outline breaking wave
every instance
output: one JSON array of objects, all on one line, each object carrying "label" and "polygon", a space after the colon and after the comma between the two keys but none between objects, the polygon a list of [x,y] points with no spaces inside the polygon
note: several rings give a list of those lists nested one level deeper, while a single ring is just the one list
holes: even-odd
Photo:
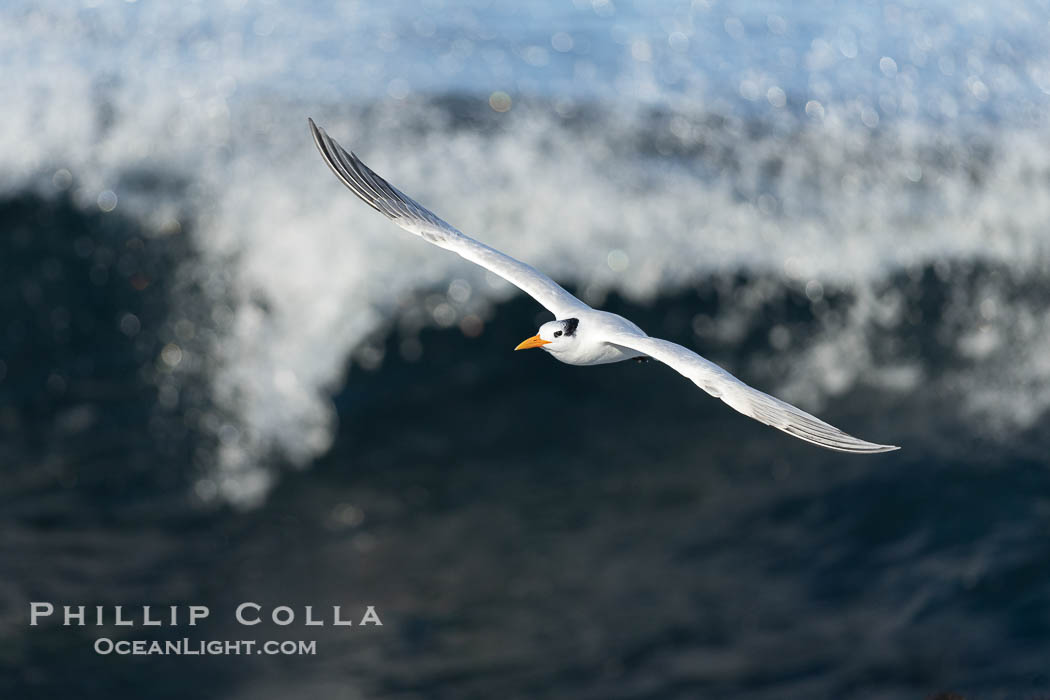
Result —
[{"label": "breaking wave", "polygon": [[[396,4],[386,13],[353,6],[334,19],[315,6],[266,12],[239,5],[136,8],[130,15],[102,6],[35,3],[5,9],[0,55],[12,70],[0,93],[13,109],[0,140],[4,191],[67,192],[82,210],[124,213],[150,237],[186,236],[194,253],[172,269],[172,309],[153,370],[159,412],[175,412],[213,446],[197,452],[197,495],[251,505],[265,495],[280,464],[307,465],[331,445],[337,420],[331,397],[357,372],[377,368],[393,332],[404,359],[421,357],[420,330],[435,326],[478,335],[497,304],[515,293],[507,284],[396,229],[345,192],[314,152],[305,121],[309,115],[391,181],[469,234],[541,268],[596,305],[612,292],[636,303],[651,303],[699,286],[729,290],[716,316],[698,312],[690,321],[697,347],[742,339],[758,326],[763,345],[748,356],[780,379],[771,389],[813,408],[864,383],[890,391],[955,396],[974,428],[1000,441],[1033,426],[1050,407],[1050,317],[1046,312],[1050,208],[1050,130],[1045,126],[1050,79],[1047,41],[1022,5],[997,14],[981,7],[883,10],[835,10],[827,17],[800,17],[773,5],[763,10],[661,6],[658,19],[595,1],[521,25],[509,10],[492,7],[413,19],[413,3]],[[769,299],[790,293],[808,307],[806,329],[766,318]],[[932,337],[950,368],[932,377],[918,337]],[[969,26],[966,41],[945,27]],[[78,42],[60,39],[87,27]]]}]

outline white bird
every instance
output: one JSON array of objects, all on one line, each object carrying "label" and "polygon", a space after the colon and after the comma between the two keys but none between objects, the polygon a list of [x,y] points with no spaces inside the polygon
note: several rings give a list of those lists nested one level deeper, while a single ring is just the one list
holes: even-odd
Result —
[{"label": "white bird", "polygon": [[855,453],[875,453],[896,450],[897,446],[877,444],[854,437],[794,406],[747,385],[719,366],[678,344],[649,336],[632,322],[616,314],[594,309],[573,296],[543,273],[464,234],[394,187],[370,169],[355,155],[346,151],[310,118],[309,123],[316,145],[325,161],[340,180],[363,201],[404,229],[442,248],[447,249],[505,279],[527,293],[558,319],[542,324],[537,334],[520,343],[514,350],[540,347],[561,362],[574,365],[596,365],[636,358],[651,358],[669,365],[712,396],[719,398],[738,412],[806,441],[829,449]]}]

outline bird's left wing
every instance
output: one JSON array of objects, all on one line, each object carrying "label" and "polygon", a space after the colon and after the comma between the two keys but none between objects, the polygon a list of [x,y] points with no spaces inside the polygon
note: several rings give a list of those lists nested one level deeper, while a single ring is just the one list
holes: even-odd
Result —
[{"label": "bird's left wing", "polygon": [[739,412],[803,440],[834,450],[855,453],[876,453],[900,449],[896,446],[876,444],[854,437],[794,406],[749,386],[722,368],[690,350],[672,342],[652,337],[618,332],[604,339],[608,342],[635,350],[666,364],[691,380],[706,392],[720,399]]},{"label": "bird's left wing", "polygon": [[501,277],[523,290],[558,318],[564,318],[589,307],[538,270],[464,234],[394,187],[374,172],[352,153],[346,151],[310,118],[309,123],[315,143],[325,161],[340,180],[359,198],[402,228],[440,247],[450,250]]}]

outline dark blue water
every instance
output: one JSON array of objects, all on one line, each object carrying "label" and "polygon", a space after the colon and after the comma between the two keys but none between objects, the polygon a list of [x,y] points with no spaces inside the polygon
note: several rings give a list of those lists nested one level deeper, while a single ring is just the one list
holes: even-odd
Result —
[{"label": "dark blue water", "polygon": [[[921,391],[904,396],[870,387],[829,402],[821,415],[859,434],[902,443],[901,452],[865,460],[822,451],[742,418],[660,366],[627,363],[584,371],[508,350],[535,311],[525,298],[502,305],[476,339],[455,329],[424,331],[418,361],[400,360],[396,330],[385,336],[389,360],[334,395],[341,426],[331,450],[309,470],[283,478],[263,506],[250,512],[198,506],[191,497],[192,453],[207,438],[185,427],[186,410],[160,407],[151,381],[174,262],[190,255],[181,236],[144,242],[132,221],[79,211],[64,200],[22,196],[0,204],[8,235],[4,240],[3,429],[4,635],[1,679],[8,697],[156,695],[216,697],[356,693],[366,697],[921,697],[954,688],[976,697],[1030,697],[1046,691],[1047,593],[1046,433],[1035,428],[1007,446],[972,435],[950,402]],[[93,653],[94,628],[27,627],[27,599],[97,604],[208,604],[216,613],[208,636],[242,638],[245,632],[220,614],[243,600],[302,606],[368,601],[384,612],[384,628],[308,631],[321,642],[317,657],[112,658]],[[1002,274],[991,265],[964,268],[943,279],[927,268],[885,284],[911,290],[908,312],[924,321],[880,340],[876,351],[908,356],[935,382],[957,359],[939,338],[952,332],[944,299]],[[750,282],[741,274],[639,306],[612,297],[607,306],[665,337],[689,342],[693,314],[714,314]],[[786,289],[767,301],[740,343],[709,342],[708,353],[762,385],[769,324],[803,336],[814,321],[806,296]],[[1018,296],[1045,296],[1045,281],[1013,289]],[[119,328],[128,312],[142,320],[133,338]],[[827,290],[830,307],[849,306],[849,294]],[[269,625],[261,629],[275,638],[304,636]],[[186,629],[164,629],[145,638],[182,637]],[[98,259],[121,260],[101,274]]]}]

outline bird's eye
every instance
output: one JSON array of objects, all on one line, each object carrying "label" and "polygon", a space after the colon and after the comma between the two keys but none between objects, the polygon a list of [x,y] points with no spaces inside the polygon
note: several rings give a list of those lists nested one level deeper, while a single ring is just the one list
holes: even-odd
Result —
[{"label": "bird's eye", "polygon": [[553,334],[555,338],[559,337],[562,335],[562,331],[557,331]]}]

